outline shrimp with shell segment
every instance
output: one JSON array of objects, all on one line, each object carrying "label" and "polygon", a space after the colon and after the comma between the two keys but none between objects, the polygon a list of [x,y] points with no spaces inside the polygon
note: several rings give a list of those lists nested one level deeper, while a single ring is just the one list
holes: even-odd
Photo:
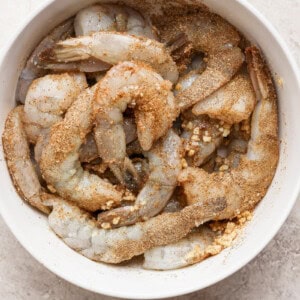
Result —
[{"label": "shrimp with shell segment", "polygon": [[44,200],[48,205],[53,207],[52,211],[48,219],[51,228],[67,245],[81,254],[95,261],[100,261],[110,263],[119,263],[130,259],[135,256],[139,255],[156,246],[164,245],[178,241],[189,233],[195,225],[195,223],[199,225],[213,218],[225,208],[225,204],[223,199],[212,200],[186,207],[179,212],[161,214],[144,222],[109,230],[98,228],[97,223],[90,215],[73,204],[57,198],[54,196]]},{"label": "shrimp with shell segment", "polygon": [[107,72],[106,76],[99,82],[96,94],[95,109],[96,117],[95,138],[98,148],[99,155],[105,162],[109,163],[111,169],[120,182],[124,182],[125,175],[127,171],[132,172],[131,164],[126,154],[126,148],[125,135],[123,125],[123,113],[128,106],[133,108],[137,127],[137,135],[141,146],[144,151],[148,151],[154,142],[165,134],[172,125],[172,123],[177,116],[178,111],[171,88],[171,83],[165,80],[148,66],[140,63],[128,62],[124,62],[117,65]]},{"label": "shrimp with shell segment", "polygon": [[106,31],[125,32],[132,35],[143,36],[153,39],[157,39],[156,33],[154,31],[149,19],[144,17],[137,11],[125,5],[107,4],[96,4],[83,9],[77,13],[74,22],[76,36],[85,36],[100,31]]},{"label": "shrimp with shell segment", "polygon": [[95,175],[83,170],[79,160],[79,150],[87,135],[92,129],[94,119],[93,104],[96,86],[92,88],[84,90],[77,98],[67,112],[64,119],[51,127],[49,142],[43,150],[40,165],[41,171],[44,178],[48,185],[49,190],[56,192],[64,198],[74,202],[81,207],[87,210],[92,211],[110,208],[120,203],[122,198],[122,192],[118,191],[114,186]]},{"label": "shrimp with shell segment", "polygon": [[54,124],[62,120],[65,113],[79,94],[87,87],[86,79],[84,73],[64,73],[62,74],[51,74],[34,80],[30,86],[26,96],[24,110],[23,121],[28,138],[30,142],[35,144],[40,134],[48,130]]},{"label": "shrimp with shell segment", "polygon": [[9,172],[17,191],[22,198],[34,207],[47,214],[50,212],[50,208],[44,205],[40,197],[42,190],[40,183],[31,159],[29,146],[22,121],[22,115],[24,112],[24,106],[18,106],[10,112],[7,118],[2,138],[4,151]]},{"label": "shrimp with shell segment", "polygon": [[119,227],[133,224],[137,222],[146,220],[160,213],[166,205],[173,193],[177,183],[177,178],[181,168],[181,138],[171,129],[164,138],[163,138],[147,153],[145,155],[149,160],[149,165],[150,173],[147,181],[142,189],[139,193],[133,206],[124,206],[98,215],[98,221],[100,225],[105,225],[110,224],[111,228]]},{"label": "shrimp with shell segment", "polygon": [[179,176],[179,182],[183,187],[187,200],[188,204],[199,203],[205,199],[225,199],[228,207],[215,218],[218,219],[229,219],[246,210],[252,209],[263,197],[272,181],[275,172],[279,154],[278,147],[278,134],[277,111],[276,95],[270,73],[259,51],[256,47],[253,46],[246,49],[246,58],[251,79],[257,96],[258,102],[254,109],[251,122],[251,136],[248,145],[247,153],[239,156],[239,163],[236,168],[228,166],[227,171],[216,172],[209,174],[202,169],[190,168],[183,170]]},{"label": "shrimp with shell segment", "polygon": [[51,63],[58,63],[79,62],[87,59],[94,58],[113,65],[123,61],[140,61],[148,64],[165,79],[169,80],[173,83],[177,82],[178,76],[178,71],[176,65],[165,46],[161,43],[148,38],[135,36],[127,34],[114,32],[97,32],[87,36],[85,36],[74,38],[59,42],[53,47],[43,53],[43,57],[44,61],[42,66],[46,68],[51,68]]},{"label": "shrimp with shell segment", "polygon": [[188,42],[192,44],[194,51],[205,53],[206,68],[202,73],[196,74],[194,70],[192,75],[187,81],[185,76],[182,77],[183,82],[179,79],[177,86],[177,98],[180,108],[183,110],[201,101],[214,92],[226,83],[229,82],[239,69],[244,61],[244,57],[242,52],[238,45],[240,41],[240,37],[235,28],[219,16],[207,11],[199,11],[201,12],[192,13],[185,15],[171,15],[163,19],[163,25],[157,24],[160,34],[161,40],[167,42],[174,40],[179,33],[184,33]]}]

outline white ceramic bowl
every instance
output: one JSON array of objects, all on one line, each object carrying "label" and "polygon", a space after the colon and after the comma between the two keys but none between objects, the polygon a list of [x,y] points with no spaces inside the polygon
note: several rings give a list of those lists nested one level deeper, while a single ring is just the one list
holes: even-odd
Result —
[{"label": "white ceramic bowl", "polygon": [[[34,210],[20,199],[13,186],[9,176],[1,147],[0,160],[0,188],[1,194],[0,208],[3,217],[13,233],[23,246],[43,265],[61,277],[83,288],[99,293],[114,296],[129,298],[161,298],[184,294],[204,288],[225,278],[242,267],[257,255],[275,235],[287,217],[298,195],[300,162],[299,155],[300,142],[297,136],[300,125],[300,109],[299,100],[300,96],[299,77],[294,63],[286,47],[271,25],[253,8],[244,0],[205,0],[203,2],[233,24],[249,39],[260,46],[269,61],[275,79],[279,77],[283,79],[283,87],[278,86],[281,147],[281,154],[278,168],[273,183],[266,196],[256,209],[254,217],[245,230],[244,234],[233,247],[214,257],[210,258],[199,264],[180,270],[161,272],[143,270],[139,265],[129,266],[114,266],[93,262],[78,254],[66,246],[48,227],[46,217]],[[47,2],[34,13],[12,39],[4,52],[4,56],[0,68],[0,132],[2,132],[7,113],[14,107],[14,96],[17,79],[24,60],[36,44],[49,30],[84,6],[97,1],[87,0],[52,0]]]}]

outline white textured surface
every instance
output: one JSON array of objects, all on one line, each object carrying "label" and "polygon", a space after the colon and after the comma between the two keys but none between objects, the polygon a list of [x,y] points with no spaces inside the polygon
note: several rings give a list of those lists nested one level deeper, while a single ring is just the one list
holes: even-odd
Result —
[{"label": "white textured surface", "polygon": [[[260,255],[240,271],[219,283],[200,292],[177,298],[182,299],[264,299],[300,299],[300,202],[299,199],[292,213],[283,227],[277,235]],[[1,239],[0,258],[0,299],[62,299],[66,300],[71,299],[78,300],[84,299],[97,300],[112,299],[107,297],[94,294],[76,287],[55,276],[34,260],[17,242],[0,218],[0,235]],[[272,22],[285,39],[300,67],[300,0],[248,0],[254,5]],[[0,49],[16,28],[32,10],[44,0],[0,0],[0,20],[1,24],[0,43]]]}]

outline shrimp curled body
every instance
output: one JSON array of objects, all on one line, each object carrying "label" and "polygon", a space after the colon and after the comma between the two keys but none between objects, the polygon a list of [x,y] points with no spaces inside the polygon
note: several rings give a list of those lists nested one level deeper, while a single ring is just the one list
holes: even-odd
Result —
[{"label": "shrimp curled body", "polygon": [[112,68],[103,79],[99,82],[96,94],[96,117],[95,138],[100,156],[105,162],[109,163],[118,179],[123,177],[127,167],[125,134],[123,126],[123,113],[128,106],[133,108],[137,127],[137,136],[142,148],[146,151],[150,149],[153,143],[168,131],[177,115],[178,111],[171,89],[171,82],[163,80],[161,76],[145,65],[131,62],[123,62]]},{"label": "shrimp curled body", "polygon": [[207,55],[206,60],[206,68],[201,74],[195,74],[195,70],[191,71],[191,76],[182,76],[183,81],[179,80],[178,85],[178,92],[177,97],[179,105],[183,110],[204,99],[226,83],[230,81],[242,64],[245,59],[241,50],[238,46],[240,40],[240,36],[233,26],[220,17],[212,13],[205,11],[200,12],[187,15],[173,16],[167,20],[164,19],[164,25],[160,29],[160,34],[162,41],[168,42],[176,39],[176,36],[181,32],[186,35],[187,40],[191,43],[194,50],[198,52],[203,52]]},{"label": "shrimp curled body", "polygon": [[201,202],[204,199],[215,199],[219,198],[226,199],[227,207],[221,214],[217,216],[217,219],[229,219],[234,217],[243,211],[251,209],[260,201],[265,194],[272,180],[278,159],[278,132],[276,96],[271,78],[258,49],[254,47],[246,48],[246,56],[250,75],[259,101],[258,102],[253,112],[251,126],[251,137],[248,144],[248,149],[246,154],[240,156],[238,165],[227,172],[208,173],[202,169],[194,168],[188,168],[182,171],[179,177],[179,180],[184,189],[189,204]]},{"label": "shrimp curled body", "polygon": [[74,201],[80,206],[91,211],[111,207],[120,203],[122,196],[121,192],[117,191],[113,185],[103,180],[98,176],[83,170],[79,160],[79,150],[84,141],[87,134],[91,131],[94,119],[93,114],[93,104],[95,87],[92,89],[88,89],[82,92],[75,101],[66,114],[64,120],[52,126],[49,141],[42,153],[40,165],[41,171],[49,189],[56,192],[66,199]]},{"label": "shrimp curled body", "polygon": [[150,174],[148,180],[143,188],[138,195],[136,200],[133,206],[126,206],[104,213],[98,215],[98,221],[100,224],[109,223],[112,228],[133,224],[139,221],[145,220],[158,214],[165,206],[172,195],[177,183],[177,177],[181,169],[181,140],[177,134],[172,130],[170,130],[167,135],[152,148],[149,152],[145,154],[149,161]]},{"label": "shrimp curled body", "polygon": [[64,74],[48,75],[34,80],[30,86],[25,101],[23,121],[27,135],[30,141],[35,144],[39,136],[50,128],[54,124],[62,120],[64,114],[76,98],[87,86],[85,75],[82,73],[62,73]]}]

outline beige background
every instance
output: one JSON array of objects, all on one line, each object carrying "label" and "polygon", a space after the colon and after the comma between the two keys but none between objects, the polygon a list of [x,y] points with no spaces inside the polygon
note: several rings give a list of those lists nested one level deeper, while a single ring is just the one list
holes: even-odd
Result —
[{"label": "beige background", "polygon": [[[267,300],[280,299],[300,299],[300,199],[296,205],[287,221],[280,231],[260,255],[237,273],[213,286],[196,293],[177,298],[181,300],[204,299],[238,299],[242,300],[262,299]],[[50,299],[77,300],[81,299],[98,300],[107,300],[111,298],[94,294],[74,286],[52,274],[28,254],[16,240],[10,232],[0,216],[0,299],[8,300],[29,299]],[[284,38],[300,67],[300,0],[248,0],[271,21]],[[6,40],[32,11],[45,0],[0,0],[0,22],[1,26],[0,37],[0,52]]]}]

